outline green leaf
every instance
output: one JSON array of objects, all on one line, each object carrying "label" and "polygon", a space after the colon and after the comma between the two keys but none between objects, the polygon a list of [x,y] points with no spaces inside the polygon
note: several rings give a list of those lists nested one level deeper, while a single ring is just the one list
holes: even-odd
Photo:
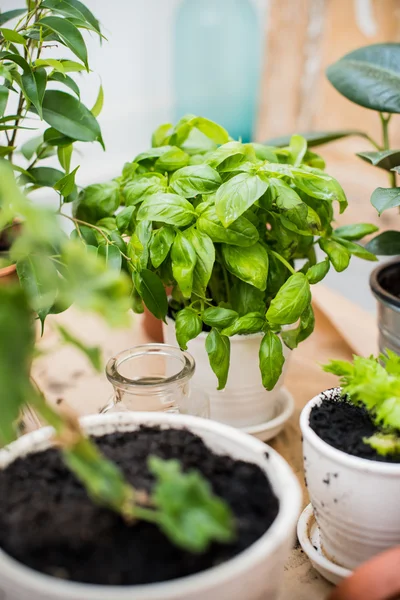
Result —
[{"label": "green leaf", "polygon": [[4,39],[9,42],[14,43],[25,45],[26,45],[27,41],[22,35],[15,31],[11,29],[4,28],[0,28],[0,32]]},{"label": "green leaf", "polygon": [[65,72],[63,64],[59,61],[55,59],[36,59],[33,64],[34,67],[50,67],[54,69],[59,75],[62,74],[64,78],[65,76]]},{"label": "green leaf", "polygon": [[101,244],[98,248],[98,255],[104,258],[107,268],[116,269],[114,270],[120,271],[122,262],[121,252],[117,246],[109,244]]},{"label": "green leaf", "polygon": [[191,120],[191,124],[195,127],[210,139],[218,144],[226,144],[229,140],[229,134],[223,127],[212,121],[203,117],[196,117]]},{"label": "green leaf", "polygon": [[364,107],[382,112],[393,113],[400,113],[400,100],[398,93],[400,82],[400,45],[395,43],[383,43],[363,47],[349,53],[328,68],[326,72],[329,80],[340,93],[351,101]]},{"label": "green leaf", "polygon": [[28,401],[32,392],[30,385],[30,372],[35,340],[35,328],[25,294],[20,286],[0,285],[0,353],[1,357],[0,366],[0,386],[3,391],[0,395],[0,446],[10,443],[16,438],[16,423],[23,405]]},{"label": "green leaf", "polygon": [[183,227],[190,224],[193,220],[195,215],[192,205],[184,198],[176,194],[168,193],[156,193],[143,202],[138,212],[137,216],[138,220],[144,220],[158,221],[179,227]]},{"label": "green leaf", "polygon": [[214,168],[222,169],[222,170],[228,159],[231,166],[238,165],[246,159],[246,146],[239,142],[235,141],[231,141],[219,147],[208,155],[206,160],[209,165]]},{"label": "green leaf", "polygon": [[140,284],[138,291],[148,309],[157,319],[164,320],[168,310],[168,302],[165,290],[162,282],[158,276],[148,269],[145,269],[140,272],[139,278]]},{"label": "green leaf", "polygon": [[193,227],[192,227],[184,231],[184,236],[189,240],[196,253],[197,259],[193,274],[193,291],[201,297],[205,296],[207,287],[211,277],[215,260],[215,250],[214,245],[209,236]]},{"label": "green leaf", "polygon": [[228,376],[230,359],[230,341],[228,337],[221,335],[217,329],[213,328],[206,338],[206,349],[211,367],[218,380],[218,390],[224,389],[226,385]]},{"label": "green leaf", "polygon": [[376,256],[367,250],[361,245],[339,237],[335,235],[334,239],[347,249],[350,254],[358,257],[365,260],[374,261],[378,260]]},{"label": "green leaf", "polygon": [[99,184],[94,184],[82,190],[74,206],[74,213],[77,218],[90,223],[94,223],[102,218],[113,215],[119,206],[120,202],[119,184],[115,181]]},{"label": "green leaf", "polygon": [[252,312],[237,318],[232,324],[222,330],[221,334],[230,337],[239,334],[250,334],[257,333],[263,330],[264,325],[265,326],[266,322],[264,314],[257,312]]},{"label": "green leaf", "polygon": [[264,194],[268,187],[268,183],[262,180],[256,175],[252,175],[248,173],[240,173],[220,186],[216,195],[216,211],[217,215],[224,226],[228,227],[260,198]]},{"label": "green leaf", "polygon": [[52,128],[74,140],[89,142],[99,140],[101,136],[100,128],[95,118],[89,110],[78,100],[67,93],[56,90],[47,90],[44,95],[43,106],[43,118]]},{"label": "green leaf", "polygon": [[211,327],[215,327],[219,329],[222,329],[230,326],[239,316],[237,312],[233,310],[221,307],[208,307],[203,313],[203,322]]},{"label": "green leaf", "polygon": [[0,146],[0,157],[3,158],[10,154],[11,153],[16,149],[16,146]]},{"label": "green leaf", "polygon": [[250,247],[240,247],[224,244],[221,245],[223,258],[227,269],[230,272],[241,280],[254,286],[262,291],[266,290],[266,285],[268,273],[269,260],[267,250],[260,244],[258,243]]},{"label": "green leaf", "polygon": [[386,231],[380,234],[374,238],[366,245],[366,249],[374,254],[378,256],[394,256],[400,254],[400,232],[390,230],[392,231]]},{"label": "green leaf", "polygon": [[104,92],[103,87],[101,84],[100,86],[97,98],[95,103],[91,110],[91,113],[96,117],[98,117],[102,110],[104,102]]},{"label": "green leaf", "polygon": [[323,280],[328,273],[330,268],[330,262],[328,258],[327,258],[322,261],[310,267],[306,272],[306,276],[310,284],[315,284]]},{"label": "green leaf", "polygon": [[383,150],[385,151],[369,152],[364,152],[356,153],[359,157],[373,165],[383,169],[389,171],[400,164],[400,150]]},{"label": "green leaf", "polygon": [[81,64],[75,61],[67,60],[64,59],[59,62],[61,62],[64,69],[65,73],[72,72],[80,72],[86,69],[85,68],[82,64]]},{"label": "green leaf", "polygon": [[3,117],[7,104],[9,95],[9,89],[3,85],[0,85],[0,117]]},{"label": "green leaf", "polygon": [[[353,136],[367,137],[365,133],[357,130],[341,130],[337,131],[309,132],[302,132],[298,134],[306,140],[309,148],[332,142],[346,137]],[[267,141],[266,144],[272,146],[280,147],[289,146],[291,135],[285,136],[274,138]]]},{"label": "green leaf", "polygon": [[169,171],[174,171],[181,168],[186,166],[189,161],[189,155],[180,148],[173,148],[168,151],[164,153],[156,160],[155,164],[155,168],[162,172]]},{"label": "green leaf", "polygon": [[76,95],[79,100],[80,96],[80,91],[78,86],[72,78],[59,72],[55,72],[48,77],[49,81],[56,81],[59,83],[64,85],[73,91]]},{"label": "green leaf", "polygon": [[384,188],[378,187],[373,193],[371,198],[371,202],[378,212],[379,216],[380,215],[387,210],[395,207],[400,206],[400,187],[394,188]]},{"label": "green leaf", "polygon": [[233,541],[235,536],[234,518],[231,510],[227,503],[213,493],[210,484],[199,472],[192,470],[184,474],[178,460],[163,460],[152,455],[148,461],[149,470],[155,476],[155,483],[152,494],[152,499],[156,507],[156,520],[157,524],[168,538],[177,546],[190,553],[204,553],[213,542],[225,543]]},{"label": "green leaf", "polygon": [[395,435],[397,434],[392,434],[376,433],[368,438],[364,437],[363,440],[364,443],[370,445],[376,452],[382,456],[387,456],[392,454],[396,454],[400,453],[400,438]]},{"label": "green leaf", "polygon": [[30,160],[37,151],[40,146],[43,142],[43,136],[41,135],[30,139],[21,146],[20,151],[23,156],[28,160]]},{"label": "green leaf", "polygon": [[85,354],[88,359],[93,367],[97,372],[101,373],[103,368],[102,361],[102,355],[100,347],[96,346],[89,346],[85,344],[80,340],[74,336],[66,329],[62,326],[57,324],[56,327],[63,341],[67,344],[74,346],[84,354]]},{"label": "green leaf", "polygon": [[208,194],[213,192],[221,185],[222,181],[219,172],[207,165],[203,164],[192,166],[184,167],[173,174],[170,180],[170,187],[178,194],[186,198],[190,198],[200,194]]},{"label": "green leaf", "polygon": [[307,151],[307,142],[305,138],[300,135],[293,135],[290,140],[289,148],[290,154],[290,163],[296,166],[300,166],[304,158]]},{"label": "green leaf", "polygon": [[64,174],[62,171],[49,167],[33,167],[28,172],[33,179],[35,184],[41,187],[49,187],[53,188],[61,178],[63,178]]},{"label": "green leaf", "polygon": [[301,171],[300,169],[293,170],[294,174],[294,184],[301,190],[310,196],[323,200],[330,201],[335,201],[339,202],[341,214],[344,211],[348,203],[344,192],[340,185],[335,179],[316,169],[304,167]]},{"label": "green leaf", "polygon": [[70,172],[70,165],[72,156],[73,148],[73,144],[69,144],[65,146],[59,146],[57,152],[58,157],[60,164],[64,169],[67,174]]},{"label": "green leaf", "polygon": [[302,314],[300,318],[300,322],[295,329],[283,330],[281,333],[281,337],[287,347],[293,350],[293,349],[297,348],[299,344],[310,336],[314,329],[315,325],[315,318],[313,310],[311,305],[309,305]]},{"label": "green leaf", "polygon": [[214,205],[212,205],[199,216],[197,223],[197,228],[211,238],[213,242],[218,242],[245,247],[252,246],[259,240],[259,234],[256,228],[248,219],[243,216],[240,217],[227,228],[222,225],[216,214]]},{"label": "green leaf", "polygon": [[152,223],[149,221],[140,221],[137,225],[128,245],[128,252],[129,256],[133,261],[135,268],[139,270],[146,269],[148,265],[149,253],[149,248],[152,232]]},{"label": "green leaf", "polygon": [[176,321],[176,338],[181,349],[186,350],[188,341],[197,337],[202,332],[202,321],[198,314],[192,308],[186,308],[177,312]]},{"label": "green leaf", "polygon": [[52,16],[42,17],[38,23],[45,26],[58,35],[62,42],[64,44],[82,61],[85,66],[87,71],[89,71],[87,50],[85,42],[78,28],[72,23],[69,20]]},{"label": "green leaf", "polygon": [[[241,316],[242,316],[251,312],[265,312],[265,304],[264,293],[251,285],[245,283],[245,282],[238,280],[235,283],[231,291],[232,308]],[[269,275],[271,274],[271,270],[269,270]]]},{"label": "green leaf", "polygon": [[150,255],[151,261],[153,265],[156,269],[162,264],[168,255],[175,238],[175,232],[172,227],[164,226],[159,229],[153,232],[152,238],[150,246]]},{"label": "green leaf", "polygon": [[117,227],[121,234],[127,233],[130,234],[133,232],[135,224],[135,219],[134,217],[136,208],[132,206],[127,206],[120,211],[116,216],[116,223]]},{"label": "green leaf", "polygon": [[0,25],[2,25],[7,22],[13,19],[18,17],[23,14],[27,12],[27,8],[23,8],[19,9],[16,9],[4,12],[0,12]]},{"label": "green leaf", "polygon": [[173,125],[169,123],[158,126],[156,131],[152,135],[152,147],[158,147],[163,146],[168,144],[170,135],[173,129]]},{"label": "green leaf", "polygon": [[43,327],[44,321],[56,299],[58,288],[58,274],[55,265],[48,256],[41,254],[33,254],[17,261],[17,271],[19,280],[22,288],[25,292],[32,308],[38,315]]},{"label": "green leaf", "polygon": [[168,184],[166,177],[157,173],[152,172],[148,173],[145,173],[140,177],[131,180],[126,183],[123,190],[123,194],[126,206],[132,206],[144,201],[147,198],[159,192],[165,192]]},{"label": "green leaf", "polygon": [[78,170],[79,166],[70,173],[66,175],[55,184],[54,187],[55,190],[61,192],[59,193],[66,199],[76,188],[75,181],[75,177]]},{"label": "green leaf", "polygon": [[99,34],[101,34],[99,22],[87,7],[78,0],[42,0],[41,5],[42,7],[52,9],[53,11],[68,17],[74,18],[89,25]]},{"label": "green leaf", "polygon": [[339,227],[334,230],[334,234],[348,240],[355,241],[359,240],[365,236],[372,234],[380,229],[376,226],[371,224],[363,223],[359,223],[361,224],[347,225]]},{"label": "green leaf", "polygon": [[266,315],[268,321],[272,324],[284,325],[295,323],[307,307],[311,300],[310,285],[306,276],[302,273],[298,272],[290,276],[272,301]]},{"label": "green leaf", "polygon": [[34,73],[27,61],[18,54],[7,53],[1,58],[9,60],[20,66],[23,70],[20,83],[25,96],[31,102],[41,118],[42,118],[42,106],[43,96],[45,89],[47,75],[46,74],[45,69],[37,69]]},{"label": "green leaf", "polygon": [[263,386],[269,391],[273,389],[280,378],[285,360],[283,355],[282,342],[276,334],[269,330],[265,334],[260,345],[259,356],[259,364]]},{"label": "green leaf", "polygon": [[50,146],[66,146],[72,144],[74,140],[66,136],[59,132],[55,129],[50,127],[50,128],[46,129],[43,135],[43,141]]},{"label": "green leaf", "polygon": [[185,298],[190,298],[192,293],[194,269],[197,261],[197,255],[193,246],[185,236],[178,230],[171,250],[172,270],[174,278],[179,286],[182,293]]},{"label": "green leaf", "polygon": [[97,239],[94,230],[90,227],[81,224],[77,225],[77,226],[81,235],[79,236],[78,230],[73,230],[71,234],[71,239],[79,239],[83,238],[87,246],[97,247],[98,245]]},{"label": "green leaf", "polygon": [[146,166],[147,165],[153,165],[156,160],[164,154],[168,153],[172,150],[180,150],[176,146],[166,145],[165,146],[152,148],[146,151],[141,153],[134,158],[134,163],[142,163]]},{"label": "green leaf", "polygon": [[348,266],[350,261],[350,254],[344,246],[337,242],[331,239],[323,238],[319,238],[319,244],[321,248],[328,256],[336,271],[341,272],[345,270]]}]

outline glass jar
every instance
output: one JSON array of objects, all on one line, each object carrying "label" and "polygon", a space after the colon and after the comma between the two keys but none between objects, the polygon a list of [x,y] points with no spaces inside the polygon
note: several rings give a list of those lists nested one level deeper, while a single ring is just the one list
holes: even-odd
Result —
[{"label": "glass jar", "polygon": [[159,411],[186,414],[209,418],[209,400],[207,394],[191,385],[191,381],[195,368],[195,362],[192,356],[176,347],[164,344],[143,344],[124,351],[109,360],[106,366],[106,376],[114,388],[114,392],[108,403],[100,412],[105,413],[111,411]]}]

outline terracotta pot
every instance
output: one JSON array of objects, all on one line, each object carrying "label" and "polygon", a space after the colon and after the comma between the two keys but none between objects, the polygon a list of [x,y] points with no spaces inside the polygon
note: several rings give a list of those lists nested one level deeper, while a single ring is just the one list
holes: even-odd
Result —
[{"label": "terracotta pot", "polygon": [[164,339],[162,321],[158,319],[145,307],[144,312],[143,325],[145,332],[152,342],[163,343]]},{"label": "terracotta pot", "polygon": [[354,574],[342,582],[334,591],[329,598],[329,600],[394,600],[400,597],[400,545],[381,554],[366,562],[354,572]]},{"label": "terracotta pot", "polygon": [[0,285],[7,284],[12,282],[17,281],[18,278],[15,265],[10,265],[10,266],[2,268],[0,268]]}]

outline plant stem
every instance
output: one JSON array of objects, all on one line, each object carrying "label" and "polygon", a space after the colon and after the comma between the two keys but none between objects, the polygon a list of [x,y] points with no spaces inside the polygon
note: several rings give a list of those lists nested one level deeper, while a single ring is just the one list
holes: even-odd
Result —
[{"label": "plant stem", "polygon": [[271,254],[276,258],[283,264],[284,264],[289,271],[293,274],[297,273],[296,272],[294,268],[290,265],[291,264],[279,254],[272,250],[268,249],[268,252]]},{"label": "plant stem", "polygon": [[[388,127],[392,116],[392,114],[389,114],[385,117],[383,113],[380,113],[379,112],[382,126],[383,146],[383,150],[390,150],[389,131]],[[389,178],[390,184],[392,188],[396,187],[396,176],[395,172],[391,171],[389,173]]]}]

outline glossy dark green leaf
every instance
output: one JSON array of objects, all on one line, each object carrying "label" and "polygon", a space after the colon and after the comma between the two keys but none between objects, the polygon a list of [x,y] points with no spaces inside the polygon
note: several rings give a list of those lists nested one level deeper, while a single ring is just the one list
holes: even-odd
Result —
[{"label": "glossy dark green leaf", "polygon": [[322,261],[312,266],[307,270],[306,275],[308,280],[310,284],[315,284],[323,280],[328,273],[330,268],[330,262],[328,258],[327,258]]},{"label": "glossy dark green leaf", "polygon": [[177,313],[175,325],[176,327],[176,338],[181,349],[186,350],[188,341],[197,337],[202,332],[202,321],[198,314],[192,308],[185,308]]},{"label": "glossy dark green leaf", "polygon": [[45,187],[54,187],[58,181],[64,177],[64,173],[60,170],[49,167],[34,167],[27,172],[33,177],[34,181],[38,186]]},{"label": "glossy dark green leaf", "polygon": [[352,241],[356,241],[361,239],[365,236],[372,234],[379,230],[379,228],[372,224],[362,223],[351,225],[346,225],[339,227],[334,230],[335,235],[339,236],[342,238]]},{"label": "glossy dark green leaf", "polygon": [[125,185],[123,191],[124,200],[126,206],[132,206],[144,201],[148,197],[157,193],[166,191],[168,182],[164,175],[152,172],[150,173],[145,173],[141,176],[128,181]]},{"label": "glossy dark green leaf", "polygon": [[366,245],[366,249],[374,254],[378,256],[394,256],[400,254],[400,232],[398,231],[389,230],[384,232],[380,234],[374,238]]},{"label": "glossy dark green leaf", "polygon": [[97,33],[101,34],[99,22],[87,7],[78,0],[42,0],[41,5],[42,7],[52,9],[52,11],[56,12],[65,16],[75,18],[90,25]]},{"label": "glossy dark green leaf", "polygon": [[168,255],[175,238],[175,232],[172,227],[168,226],[164,226],[159,229],[153,232],[152,238],[150,246],[150,257],[154,268],[158,268],[164,261]]},{"label": "glossy dark green leaf", "polygon": [[395,207],[400,206],[400,187],[394,188],[384,188],[378,187],[373,193],[371,197],[371,203],[376,209],[380,215],[387,210]]},{"label": "glossy dark green leaf", "polygon": [[315,318],[313,310],[311,305],[309,305],[302,314],[300,318],[300,322],[295,329],[283,330],[281,334],[282,339],[287,347],[293,350],[303,341],[309,337],[313,331],[315,326]]},{"label": "glossy dark green leaf", "polygon": [[36,74],[24,58],[18,54],[7,53],[1,58],[9,60],[20,66],[23,71],[20,82],[24,93],[27,98],[33,105],[40,116],[42,116],[42,103],[46,79],[46,74],[44,69],[38,69],[39,74]]},{"label": "glossy dark green leaf", "polygon": [[356,256],[362,259],[370,261],[376,261],[378,260],[376,256],[370,252],[363,246],[335,235],[334,238],[337,241],[343,246],[345,247],[348,252],[352,255]]},{"label": "glossy dark green leaf", "polygon": [[143,219],[162,222],[180,227],[188,225],[193,221],[195,214],[193,207],[186,199],[176,194],[168,193],[158,193],[146,199],[142,204],[137,215],[138,221]]},{"label": "glossy dark green leaf", "polygon": [[302,273],[298,272],[290,276],[272,301],[266,315],[268,321],[272,324],[283,325],[295,323],[304,311],[311,300],[310,285],[306,276]]},{"label": "glossy dark green leaf", "polygon": [[184,231],[184,236],[188,239],[195,251],[197,258],[195,268],[193,274],[193,292],[204,298],[206,294],[206,289],[212,274],[215,260],[215,250],[213,242],[208,235],[192,227]]},{"label": "glossy dark green leaf", "polygon": [[268,183],[260,179],[257,175],[253,175],[248,173],[240,173],[219,187],[216,196],[216,212],[222,224],[226,227],[230,225],[258,200],[265,192],[268,187]]},{"label": "glossy dark green leaf", "polygon": [[40,19],[39,24],[48,28],[59,36],[62,41],[83,63],[88,71],[89,71],[87,50],[85,42],[78,28],[67,19],[53,16],[47,16]]},{"label": "glossy dark green leaf", "polygon": [[76,226],[80,229],[78,234],[78,229],[73,230],[71,234],[71,239],[77,239],[79,240],[83,238],[84,242],[88,246],[98,247],[98,242],[95,233],[94,229],[85,225],[80,224]]},{"label": "glossy dark green leaf", "polygon": [[54,185],[54,189],[57,191],[68,201],[68,197],[76,190],[75,180],[76,174],[79,168],[79,165],[71,172],[66,175],[61,179]]},{"label": "glossy dark green leaf", "polygon": [[172,269],[173,275],[182,293],[185,298],[190,298],[193,287],[193,277],[197,259],[197,255],[193,246],[185,236],[178,230],[171,251]]},{"label": "glossy dark green leaf", "polygon": [[383,169],[389,171],[400,164],[400,150],[383,150],[385,151],[368,152],[364,152],[356,153],[359,157],[373,165]]},{"label": "glossy dark green leaf", "polygon": [[200,194],[208,194],[213,192],[221,185],[222,181],[218,172],[208,165],[202,164],[203,165],[188,166],[178,170],[173,174],[170,180],[170,187],[178,194],[186,198],[190,198]]},{"label": "glossy dark green leaf", "polygon": [[108,268],[114,269],[119,271],[121,269],[122,259],[121,254],[119,248],[114,245],[108,244],[101,244],[98,248],[98,252],[99,256],[103,257]]},{"label": "glossy dark green leaf", "polygon": [[85,344],[79,339],[72,334],[64,327],[60,325],[57,325],[57,329],[63,341],[64,342],[73,346],[81,352],[86,355],[92,366],[97,372],[101,373],[103,369],[102,360],[102,352],[100,347],[96,346],[89,346]]},{"label": "glossy dark green leaf", "polygon": [[86,142],[99,140],[101,136],[100,128],[95,118],[87,108],[75,98],[67,93],[56,90],[47,90],[44,95],[43,106],[43,118],[50,126],[66,136],[73,139]]},{"label": "glossy dark green leaf", "polygon": [[260,345],[259,356],[259,364],[263,385],[269,391],[273,389],[280,378],[285,360],[283,355],[282,342],[276,334],[268,330],[265,334]]},{"label": "glossy dark green leaf", "polygon": [[0,13],[0,25],[2,25],[7,22],[13,19],[18,17],[23,14],[27,12],[27,8],[22,8],[20,9],[14,9],[9,11],[1,12]]},{"label": "glossy dark green leaf", "polygon": [[266,323],[265,315],[261,313],[257,312],[251,312],[247,314],[237,318],[232,324],[222,330],[221,334],[230,337],[234,335],[241,334],[253,334],[262,331]]},{"label": "glossy dark green leaf", "polygon": [[46,129],[43,135],[43,141],[49,145],[57,147],[71,145],[74,141],[73,139],[66,136],[61,133],[54,128],[50,127],[51,128]]},{"label": "glossy dark green leaf", "polygon": [[67,75],[63,75],[62,73],[58,72],[54,72],[53,74],[49,76],[49,81],[55,81],[64,85],[73,91],[76,95],[79,100],[80,97],[80,91],[78,86],[74,80],[69,76]]},{"label": "glossy dark green leaf", "polygon": [[341,272],[345,270],[348,266],[350,261],[350,253],[344,246],[337,242],[331,239],[323,238],[319,238],[319,244],[321,248],[328,256],[336,271]]},{"label": "glossy dark green leaf", "polygon": [[[300,132],[300,135],[307,141],[308,147],[323,145],[349,136],[357,136],[366,137],[366,133],[356,130],[341,130],[337,131],[309,132]],[[291,138],[291,134],[266,140],[266,145],[281,147],[288,146]]]},{"label": "glossy dark green leaf", "polygon": [[135,217],[135,207],[129,206],[122,209],[116,216],[116,224],[120,233],[124,234],[125,233],[132,233],[134,229],[135,220],[134,215]]},{"label": "glossy dark green leaf", "polygon": [[268,253],[262,245],[258,243],[250,247],[240,247],[224,244],[221,245],[223,257],[226,267],[230,272],[241,280],[254,286],[262,291],[266,289],[269,262]]},{"label": "glossy dark green leaf", "polygon": [[9,89],[3,85],[0,85],[0,117],[3,117],[7,104],[9,95]]},{"label": "glossy dark green leaf", "polygon": [[400,45],[395,43],[383,43],[363,47],[349,53],[328,68],[326,73],[329,80],[340,93],[351,101],[364,107],[386,113],[400,113],[400,99],[398,92],[400,81]]},{"label": "glossy dark green leaf", "polygon": [[90,223],[95,223],[100,219],[114,214],[120,203],[120,197],[119,186],[117,182],[113,181],[100,184],[94,184],[85,188],[80,194],[78,199],[74,205],[74,213],[77,218]]},{"label": "glossy dark green leaf", "polygon": [[215,207],[213,204],[201,214],[197,222],[197,228],[211,238],[213,242],[220,242],[243,247],[255,245],[259,238],[259,234],[256,228],[248,219],[243,216],[240,217],[227,228],[222,225],[215,211]]},{"label": "glossy dark green leaf", "polygon": [[[241,316],[242,316],[250,312],[265,312],[266,308],[265,304],[264,293],[253,286],[239,280],[235,282],[232,288],[231,293],[232,308]],[[269,277],[271,273],[269,269]]]},{"label": "glossy dark green leaf", "polygon": [[230,326],[239,316],[237,312],[233,310],[221,307],[208,307],[203,313],[203,319],[204,323],[211,327],[214,327],[218,329],[222,329]]},{"label": "glossy dark green leaf", "polygon": [[147,308],[157,319],[164,320],[168,309],[168,302],[165,290],[161,280],[157,275],[148,269],[143,269],[140,274],[140,286],[138,290]]},{"label": "glossy dark green leaf", "polygon": [[226,385],[228,376],[230,360],[230,339],[220,334],[217,329],[213,328],[206,338],[206,349],[211,367],[218,380],[218,390],[224,389]]}]

